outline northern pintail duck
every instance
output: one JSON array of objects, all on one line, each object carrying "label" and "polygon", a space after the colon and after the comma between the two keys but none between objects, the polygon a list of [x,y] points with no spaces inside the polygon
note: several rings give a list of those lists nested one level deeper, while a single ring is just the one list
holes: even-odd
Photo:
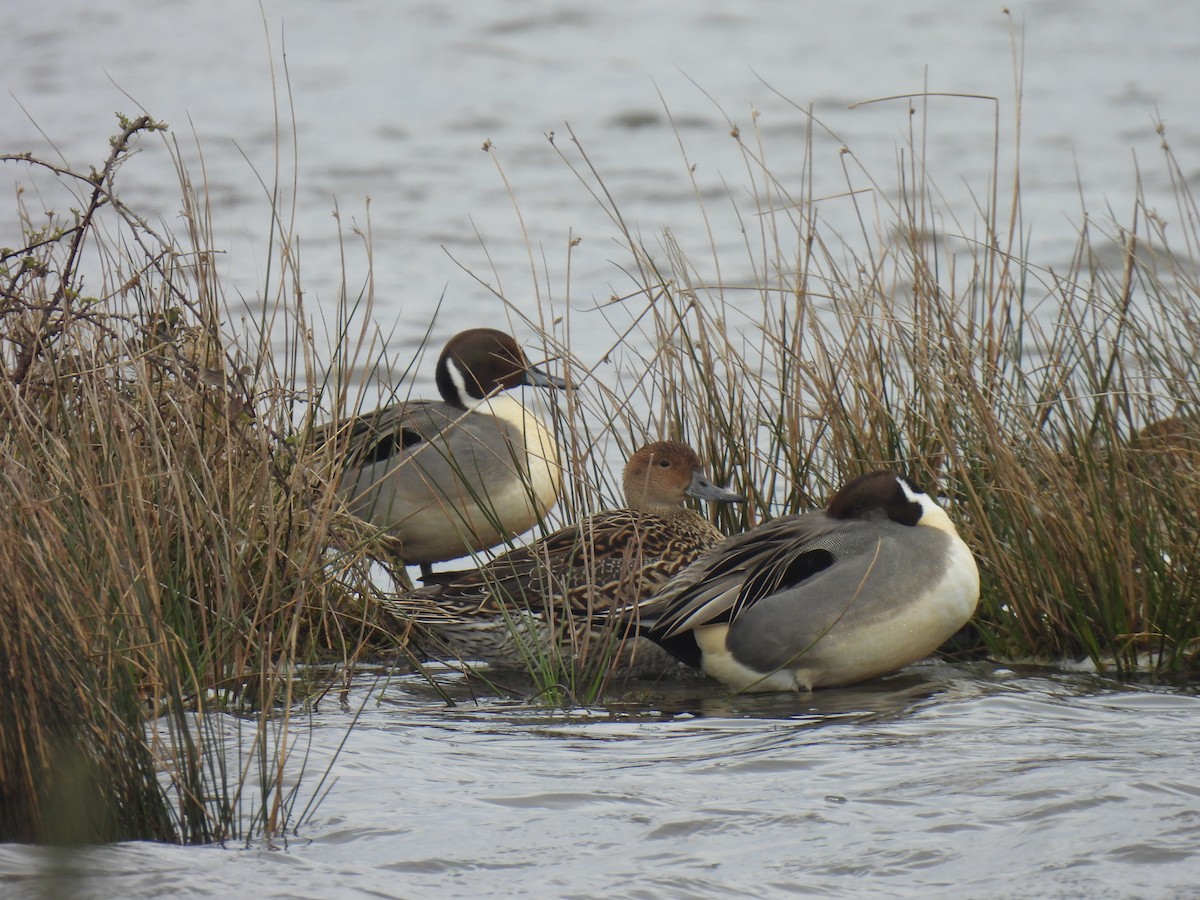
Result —
[{"label": "northern pintail duck", "polygon": [[493,328],[476,328],[458,333],[447,343],[438,360],[435,375],[442,401],[410,400],[380,408],[325,429],[318,439],[345,441],[339,489],[356,515],[389,532],[399,543],[399,557],[428,573],[430,564],[490,548],[529,529],[555,504],[563,486],[555,436],[508,390],[524,385],[563,389],[565,383],[532,367],[514,337]]},{"label": "northern pintail duck", "polygon": [[391,601],[388,608],[401,618],[414,620],[435,634],[464,659],[482,660],[501,668],[523,668],[558,640],[554,652],[577,655],[607,654],[608,672],[628,676],[652,675],[679,664],[648,641],[623,641],[610,619],[610,610],[638,602],[726,536],[706,519],[684,505],[687,496],[719,502],[740,502],[743,498],[706,477],[697,454],[685,444],[672,440],[644,445],[631,456],[622,472],[627,507],[599,511],[525,546],[500,555],[477,569],[435,576],[440,582]]},{"label": "northern pintail duck", "polygon": [[782,517],[724,541],[675,578],[642,608],[642,632],[681,659],[740,691],[803,690],[852,684],[890,673],[931,653],[972,618],[980,592],[976,561],[943,509],[907,478],[881,470],[850,481],[833,496],[826,510]]}]

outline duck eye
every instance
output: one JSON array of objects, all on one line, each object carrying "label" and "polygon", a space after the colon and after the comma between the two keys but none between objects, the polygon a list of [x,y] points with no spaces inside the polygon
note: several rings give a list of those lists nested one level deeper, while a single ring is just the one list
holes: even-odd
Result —
[{"label": "duck eye", "polygon": [[661,459],[658,463],[659,466],[663,468],[667,468],[671,466],[670,460],[665,459]]}]

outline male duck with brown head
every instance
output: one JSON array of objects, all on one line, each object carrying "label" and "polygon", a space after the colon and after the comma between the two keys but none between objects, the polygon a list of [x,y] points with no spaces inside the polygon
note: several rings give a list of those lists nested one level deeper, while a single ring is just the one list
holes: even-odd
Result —
[{"label": "male duck with brown head", "polygon": [[431,564],[490,548],[531,528],[556,502],[563,484],[554,434],[508,391],[522,385],[564,389],[565,383],[533,367],[513,337],[496,329],[478,328],[457,333],[445,346],[436,365],[436,382],[442,401],[412,400],[388,406],[341,423],[336,433],[327,428],[319,439],[346,442],[339,488],[354,513],[389,532],[398,540],[400,558],[429,572]]},{"label": "male duck with brown head", "polygon": [[739,691],[805,690],[853,684],[890,673],[926,656],[969,621],[977,605],[980,584],[975,559],[942,508],[907,478],[885,470],[854,478],[835,494],[826,510],[783,517],[722,542],[669,583],[641,608],[642,632],[683,661],[697,667]]},{"label": "male duck with brown head", "polygon": [[[600,511],[528,545],[499,556],[477,569],[435,576],[439,582],[394,600],[388,607],[401,618],[414,620],[439,636],[462,658],[482,660],[500,668],[521,668],[554,640],[569,654],[590,642],[595,653],[612,651],[600,641],[623,638],[613,630],[612,610],[638,602],[724,537],[723,533],[684,503],[689,496],[716,502],[740,502],[743,497],[710,481],[694,451],[685,444],[671,440],[644,445],[631,456],[622,473],[627,507]],[[625,643],[611,659],[609,671],[621,675],[650,675],[678,665],[650,643],[638,640]]]}]

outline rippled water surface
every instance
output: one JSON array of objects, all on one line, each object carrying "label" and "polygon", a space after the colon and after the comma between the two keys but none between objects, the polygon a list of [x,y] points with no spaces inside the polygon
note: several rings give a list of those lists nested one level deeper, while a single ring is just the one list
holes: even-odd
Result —
[{"label": "rippled water surface", "polygon": [[[744,283],[763,267],[763,247],[754,247],[764,178],[728,135],[734,126],[790,195],[812,195],[832,246],[875,228],[875,205],[896,197],[898,158],[912,138],[922,148],[947,230],[980,239],[979,206],[989,203],[997,164],[1001,206],[1007,207],[1016,155],[1016,79],[1020,76],[1022,223],[1035,264],[1066,268],[1084,213],[1132,222],[1136,157],[1148,206],[1169,221],[1177,217],[1154,123],[1161,118],[1187,172],[1195,171],[1200,139],[1200,5],[1175,1],[1037,0],[1005,5],[936,0],[847,4],[770,0],[739,4],[604,2],[445,3],[440,0],[298,0],[92,3],[9,0],[10,24],[1,30],[3,149],[63,159],[83,171],[103,160],[116,111],[147,111],[170,124],[195,180],[206,184],[228,294],[252,305],[263,289],[272,234],[266,192],[278,183],[286,225],[294,226],[310,314],[335,301],[343,275],[352,296],[367,284],[366,253],[352,228],[371,229],[376,316],[395,353],[417,347],[440,299],[436,346],[464,322],[505,316],[492,287],[525,314],[550,320],[573,308],[571,345],[587,364],[599,360],[621,328],[593,311],[594,303],[635,289],[617,230],[590,192],[600,188],[586,171],[591,163],[626,221],[657,256],[662,229],[670,229],[702,276],[715,278],[714,246],[726,284]],[[180,230],[177,174],[159,142],[150,137],[119,178],[123,198],[151,221]],[[986,97],[934,97],[910,118],[908,100],[851,104],[926,91]],[[15,217],[0,215],[0,245],[16,245]],[[46,203],[66,209],[61,184],[45,187]],[[2,173],[11,182],[28,174],[10,163]],[[568,125],[589,155],[586,163],[568,134]],[[817,118],[809,146],[808,109]]]},{"label": "rippled water surface", "polygon": [[[237,896],[277,897],[422,896],[723,897],[727,896],[1194,897],[1200,842],[1200,775],[1194,750],[1200,740],[1200,699],[1185,692],[1124,688],[1094,677],[1039,671],[924,664],[864,688],[811,695],[730,698],[700,677],[654,687],[606,708],[560,711],[496,701],[471,702],[465,688],[450,686],[459,704],[449,708],[417,680],[360,678],[349,701],[362,712],[333,767],[336,783],[287,849],[178,848],[135,843],[62,856],[45,849],[0,847],[0,894],[33,898],[46,885],[78,897]],[[328,700],[311,724],[311,765],[323,767],[343,739],[353,713]]]}]

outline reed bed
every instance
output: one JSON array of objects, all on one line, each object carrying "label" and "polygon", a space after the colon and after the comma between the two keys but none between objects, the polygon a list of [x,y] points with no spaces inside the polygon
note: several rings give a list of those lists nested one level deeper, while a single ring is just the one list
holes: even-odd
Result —
[{"label": "reed bed", "polygon": [[[207,211],[182,166],[185,239],[161,236],[119,201],[118,171],[136,142],[152,139],[163,127],[144,117],[124,121],[107,160],[93,172],[78,174],[26,156],[5,158],[5,164],[54,174],[76,202],[67,217],[53,218],[20,204],[25,246],[2,251],[0,278],[0,493],[0,660],[0,840],[83,841],[134,839],[207,842],[286,834],[312,799],[298,789],[303,753],[294,753],[293,717],[342,678],[366,647],[396,646],[364,596],[374,589],[367,573],[379,539],[342,510],[322,472],[323,459],[295,435],[307,409],[304,379],[317,371],[302,318],[288,301],[299,295],[292,270],[277,271],[272,312],[282,322],[240,320],[240,344],[225,325],[234,317],[222,296],[207,232]],[[269,326],[287,331],[283,360],[269,352]]]},{"label": "reed bed", "polygon": [[738,530],[784,513],[821,505],[839,484],[861,471],[893,466],[936,490],[978,556],[984,583],[978,618],[947,651],[1053,663],[1084,660],[1112,675],[1160,680],[1192,677],[1200,649],[1200,427],[1197,372],[1200,215],[1163,130],[1161,166],[1174,189],[1174,210],[1154,209],[1139,192],[1126,221],[1081,216],[1078,245],[1068,267],[1056,271],[1023,257],[1019,178],[1005,192],[995,171],[967,228],[939,210],[937,185],[925,169],[918,127],[892,187],[848,166],[844,192],[863,226],[857,242],[832,237],[821,223],[808,176],[788,185],[772,172],[763,135],[730,131],[743,153],[754,206],[736,211],[745,228],[750,281],[723,279],[730,259],[691,253],[667,230],[650,245],[630,228],[576,135],[563,157],[609,214],[629,255],[630,290],[604,307],[620,332],[626,382],[604,391],[582,415],[610,423],[634,445],[643,438],[679,437],[698,447],[718,478],[731,481],[751,500],[716,513],[725,530]]},{"label": "reed bed", "polygon": [[[788,182],[771,169],[769,139],[729,126],[745,163],[746,179],[724,198],[744,236],[745,259],[733,263],[714,234],[722,218],[695,184],[701,220],[710,224],[709,245],[696,251],[666,230],[649,241],[632,226],[576,133],[553,144],[612,222],[629,289],[598,301],[586,326],[594,341],[600,316],[615,338],[591,365],[573,352],[570,333],[584,314],[567,307],[558,321],[525,321],[567,365],[575,386],[555,418],[572,486],[550,524],[567,523],[596,508],[621,504],[613,466],[644,441],[677,438],[696,446],[717,480],[735,485],[749,502],[711,511],[716,524],[730,534],[779,515],[823,505],[837,487],[855,474],[884,466],[903,471],[935,491],[978,556],[984,585],[977,619],[943,651],[1010,661],[1081,662],[1118,677],[1166,680],[1192,677],[1200,654],[1200,427],[1197,372],[1200,214],[1163,129],[1161,166],[1174,191],[1174,210],[1156,209],[1139,192],[1125,221],[1079,213],[1078,243],[1067,265],[1052,268],[1025,257],[1019,172],[1001,184],[999,123],[991,179],[978,191],[973,220],[963,223],[938,205],[942,195],[925,165],[917,97],[905,99],[914,130],[891,185],[856,167],[849,147],[841,202],[852,204],[861,231],[851,239],[832,233],[818,214],[823,199],[812,196],[812,146],[805,146],[805,172]],[[623,633],[599,643],[574,621],[549,621],[559,641],[546,648],[529,641],[528,673],[539,695],[555,702],[589,702],[617,688],[621,678],[608,667]],[[533,271],[536,296],[560,294]],[[514,631],[524,627],[523,602],[513,598]],[[722,273],[750,272],[735,282]]]},{"label": "reed bed", "polygon": [[[615,465],[645,441],[676,438],[697,447],[714,477],[747,495],[747,504],[712,511],[715,523],[731,534],[778,515],[819,505],[850,475],[895,466],[935,489],[978,556],[984,583],[979,616],[953,650],[1008,660],[1084,659],[1121,677],[1191,677],[1200,647],[1200,428],[1196,423],[1197,270],[1200,214],[1164,138],[1163,164],[1177,191],[1174,215],[1156,212],[1140,196],[1127,220],[1102,228],[1085,219],[1071,265],[1055,272],[1023,257],[1018,186],[1002,202],[997,173],[968,228],[945,225],[916,139],[892,188],[847,165],[846,195],[864,226],[851,243],[823,226],[809,173],[792,184],[772,172],[767,139],[730,128],[744,158],[753,209],[731,197],[747,238],[736,283],[723,250],[693,251],[665,231],[649,245],[632,229],[575,135],[562,154],[594,201],[603,205],[625,250],[630,289],[592,309],[616,335],[599,362],[573,352],[571,332],[582,311],[518,324],[540,338],[574,383],[553,415],[569,489],[545,528],[621,502]],[[394,654],[409,632],[381,612],[371,562],[394,562],[387,536],[346,514],[328,476],[339,446],[309,439],[319,419],[341,420],[367,405],[364,372],[405,398],[408,367],[387,368],[369,327],[369,290],[338,305],[332,357],[318,361],[282,212],[272,218],[273,265],[257,315],[232,313],[215,272],[203,196],[180,164],[186,238],[159,234],[120,202],[115,179],[131,145],[161,128],[145,118],[125,122],[100,170],[80,175],[22,155],[3,162],[49,171],[74,188],[77,212],[60,221],[19,204],[25,245],[0,251],[0,566],[0,659],[0,840],[82,841],[139,838],[196,842],[282,835],[301,821],[321,787],[320,773],[304,772],[294,720],[366,654]],[[617,688],[609,664],[621,633],[600,644],[575,622],[554,622],[568,650],[529,648],[531,691],[554,703],[591,702]]]}]

